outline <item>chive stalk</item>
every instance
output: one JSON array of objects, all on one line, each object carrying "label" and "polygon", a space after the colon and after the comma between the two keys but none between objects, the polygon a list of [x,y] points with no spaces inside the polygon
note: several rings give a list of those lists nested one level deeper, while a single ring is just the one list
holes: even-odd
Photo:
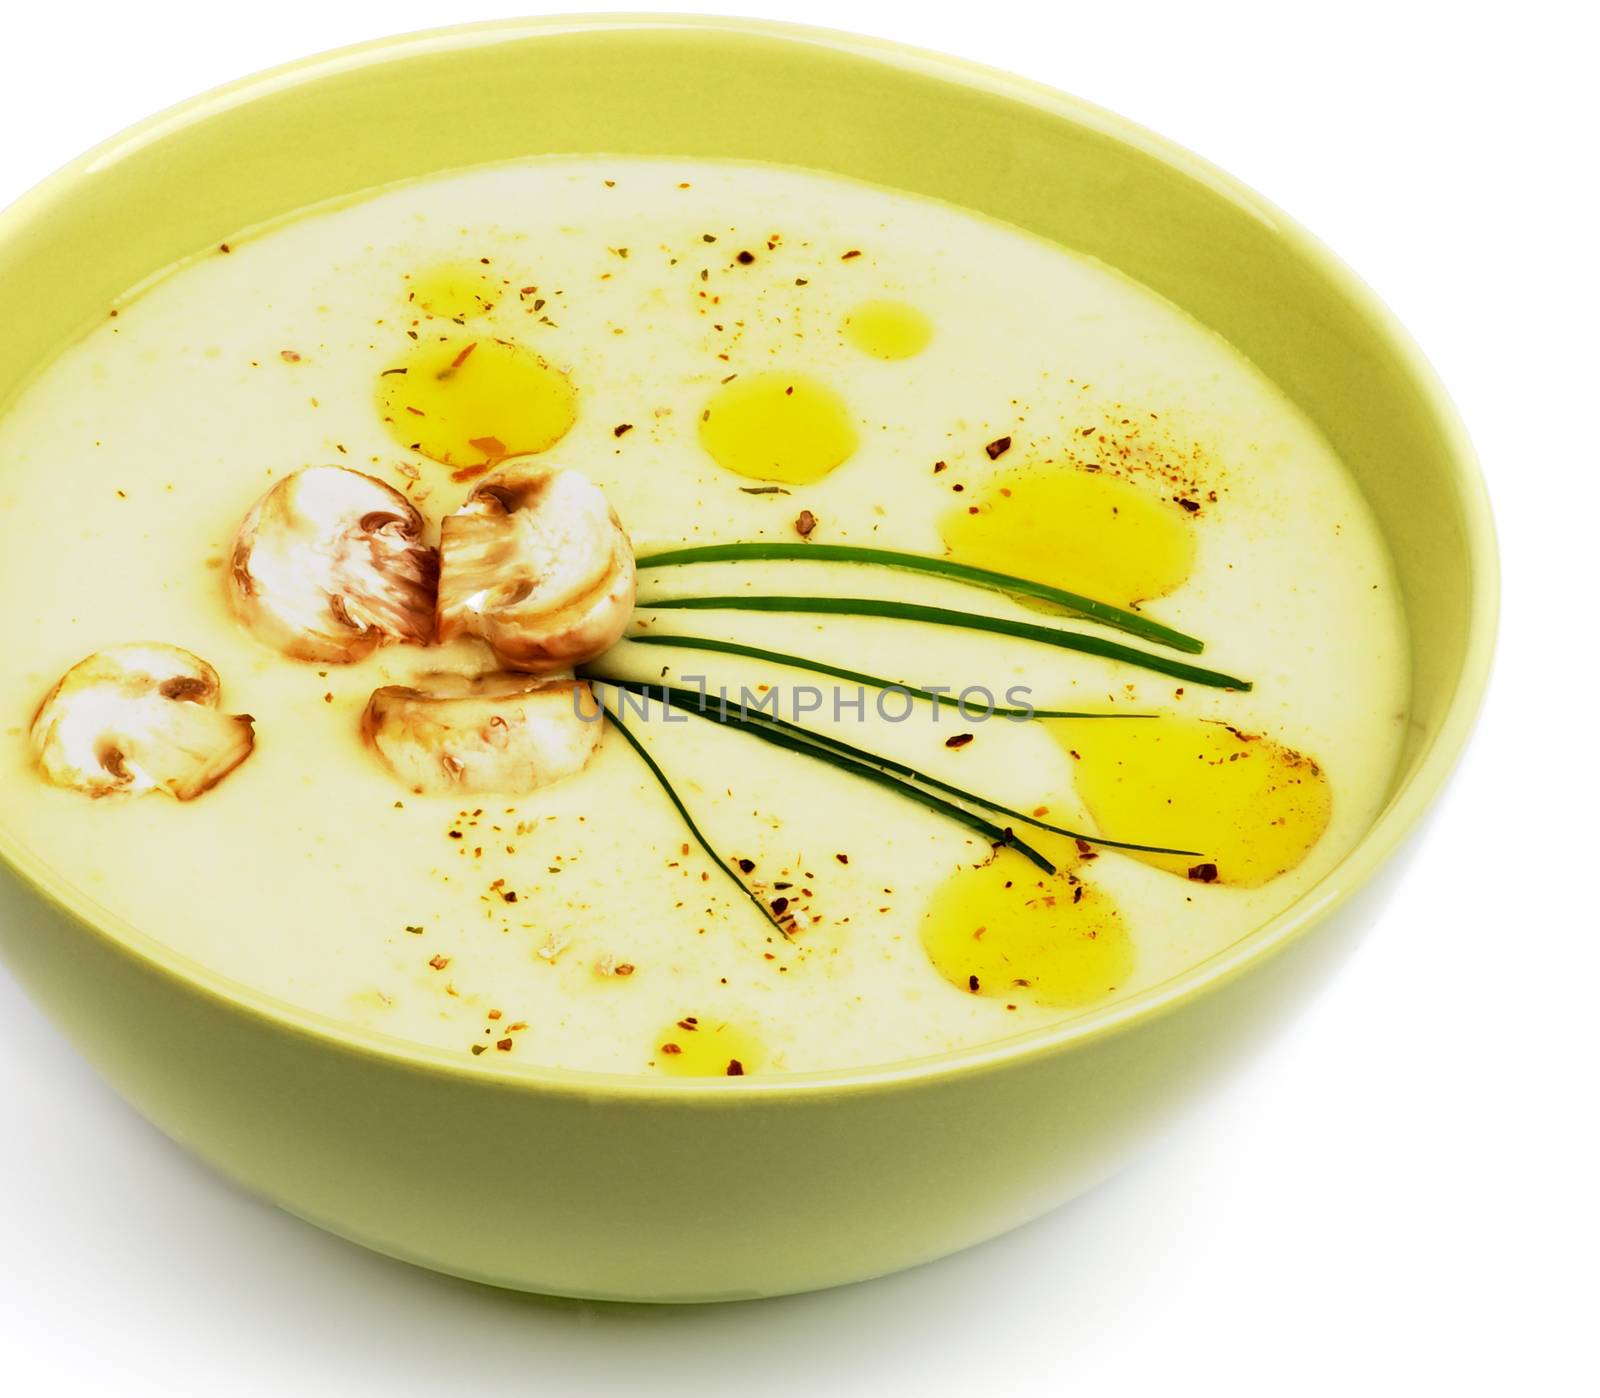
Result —
[{"label": "chive stalk", "polygon": [[[982,835],[991,845],[1012,847],[1047,874],[1056,874],[1056,867],[1045,855],[1018,837],[1013,831],[862,760],[846,754],[847,745],[839,744],[837,750],[788,731],[796,727],[778,722],[758,722],[706,707],[698,692],[636,681],[617,679],[590,673],[586,677],[593,683],[607,685],[646,697],[658,694],[664,702],[718,724],[739,729],[763,741],[822,762],[844,772],[882,786]],[[638,751],[644,754],[635,737],[623,729]],[[810,734],[811,730],[800,728],[797,733]]]},{"label": "chive stalk", "polygon": [[638,602],[641,609],[740,610],[774,613],[865,616],[906,620],[1007,636],[1116,661],[1198,685],[1248,692],[1253,685],[1247,680],[1162,655],[1149,653],[1097,636],[1013,620],[931,606],[880,599],[784,595],[736,594],[732,595],[680,597]]},{"label": "chive stalk", "polygon": [[695,821],[667,776],[638,738],[621,719],[620,714],[601,700],[601,705],[608,719],[634,750],[655,779],[695,840],[707,856],[781,934],[788,935],[770,909],[745,883],[714,849]]},{"label": "chive stalk", "polygon": [[1199,639],[1156,622],[1139,613],[1037,581],[960,563],[950,558],[850,545],[792,544],[760,541],[684,547],[662,551],[635,559],[639,569],[731,561],[797,561],[853,563],[923,573],[1017,597],[1025,597],[1057,604],[1079,617],[1190,654],[1200,654],[1205,646]]},{"label": "chive stalk", "polygon": [[877,765],[888,771],[945,792],[1000,815],[1008,816],[1043,830],[1089,844],[1126,851],[1181,856],[1198,856],[1201,852],[1113,839],[1051,824],[1035,816],[995,802],[923,772],[892,757],[856,747],[826,733],[761,712],[741,711],[736,717],[719,704],[713,714],[703,693],[660,684],[589,676],[596,681],[639,693],[659,691],[667,703],[725,724],[767,726],[784,731],[855,760]]}]

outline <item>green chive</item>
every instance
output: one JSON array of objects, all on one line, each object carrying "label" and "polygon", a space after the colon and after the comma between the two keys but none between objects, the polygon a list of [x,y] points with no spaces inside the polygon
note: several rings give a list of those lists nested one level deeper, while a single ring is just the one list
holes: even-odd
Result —
[{"label": "green chive", "polygon": [[611,723],[623,736],[642,760],[664,792],[691,834],[707,856],[761,912],[764,918],[786,936],[787,934],[769,908],[716,852],[696,823],[677,793],[671,782],[640,741],[622,721],[620,715],[601,700],[602,707]]},{"label": "green chive", "polygon": [[825,733],[761,712],[741,708],[737,716],[718,703],[714,713],[706,696],[697,691],[656,684],[589,675],[592,680],[637,692],[659,691],[669,704],[732,726],[765,726],[783,731],[857,761],[873,764],[891,772],[953,795],[995,813],[1017,819],[1035,827],[1079,841],[1108,848],[1165,855],[1196,856],[1201,852],[1118,840],[1057,826],[949,783],[885,755],[861,749]]},{"label": "green chive", "polygon": [[1249,681],[1167,657],[1140,651],[1100,637],[1033,624],[936,607],[878,599],[740,594],[736,595],[671,598],[637,603],[643,609],[743,610],[763,612],[864,616],[902,619],[1008,636],[1126,663],[1190,683],[1242,691],[1253,688]]},{"label": "green chive", "polygon": [[914,786],[878,768],[785,732],[778,727],[750,721],[704,707],[699,693],[639,682],[589,675],[589,680],[649,697],[654,691],[663,701],[712,722],[738,729],[764,741],[825,763],[837,769],[885,787],[982,835],[990,844],[1011,846],[1049,875],[1058,872],[1047,857],[1014,834],[979,815]]},{"label": "green chive", "polygon": [[950,559],[891,550],[842,545],[749,542],[684,547],[656,553],[635,560],[639,569],[727,561],[803,561],[855,563],[925,573],[1011,595],[1047,601],[1066,608],[1075,615],[1187,653],[1198,654],[1205,648],[1199,639],[1160,624],[1130,610],[1024,578],[963,564]]}]

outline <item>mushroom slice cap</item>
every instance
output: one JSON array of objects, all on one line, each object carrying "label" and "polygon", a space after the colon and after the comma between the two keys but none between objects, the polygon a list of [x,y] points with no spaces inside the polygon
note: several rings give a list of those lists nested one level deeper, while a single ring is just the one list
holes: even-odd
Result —
[{"label": "mushroom slice cap", "polygon": [[179,647],[160,643],[138,643],[114,647],[94,653],[68,670],[43,701],[30,728],[30,742],[38,770],[50,783],[99,796],[163,791],[184,802],[208,790],[252,754],[254,742],[253,718],[219,712],[220,682],[216,671],[201,658]]},{"label": "mushroom slice cap", "polygon": [[236,535],[228,577],[229,596],[236,616],[260,639],[298,660],[347,664],[361,659],[386,642],[431,642],[438,571],[436,551],[421,541],[425,522],[410,502],[391,486],[363,473],[336,466],[307,467],[279,482],[251,507]]},{"label": "mushroom slice cap", "polygon": [[496,673],[474,676],[441,673],[420,676],[415,686],[386,686],[375,690],[362,717],[363,734],[388,768],[411,789],[420,793],[479,792],[524,795],[583,769],[601,740],[603,712],[588,684],[571,677],[534,678],[521,674]]},{"label": "mushroom slice cap", "polygon": [[442,641],[465,633],[483,638],[506,668],[536,673],[565,670],[598,656],[619,640],[633,611],[636,577],[632,545],[600,489],[579,471],[519,460],[502,466],[475,487],[461,508],[443,521],[441,534],[438,633]]}]

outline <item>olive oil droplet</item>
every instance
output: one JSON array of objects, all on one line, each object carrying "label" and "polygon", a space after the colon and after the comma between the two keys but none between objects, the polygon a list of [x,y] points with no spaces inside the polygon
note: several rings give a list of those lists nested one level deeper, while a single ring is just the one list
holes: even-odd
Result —
[{"label": "olive oil droplet", "polygon": [[733,378],[716,392],[702,413],[698,434],[703,447],[721,467],[750,478],[806,485],[826,476],[853,454],[859,441],[846,404],[828,385],[806,375],[769,372]]},{"label": "olive oil droplet", "polygon": [[566,434],[576,419],[577,393],[569,379],[534,353],[515,344],[490,338],[450,336],[416,345],[378,378],[378,404],[387,428],[398,443],[440,462],[457,468],[493,464],[503,458],[546,451]]},{"label": "olive oil droplet", "polygon": [[1314,760],[1267,738],[1246,734],[1223,723],[1174,717],[1163,717],[1124,723],[1045,722],[1069,754],[1077,793],[1101,832],[1116,838],[1197,851],[1192,857],[1128,852],[1131,857],[1198,881],[1256,887],[1297,866],[1326,830],[1332,808],[1328,777]]},{"label": "olive oil droplet", "polygon": [[[942,518],[939,530],[952,555],[964,563],[999,570],[1122,606],[1168,593],[1185,581],[1194,564],[1195,544],[1192,525],[1172,507],[1136,485],[1102,474],[1061,466],[1022,466],[997,474]],[[1048,603],[1037,603],[1037,610],[1056,610]]]},{"label": "olive oil droplet", "polygon": [[407,292],[409,302],[428,316],[454,320],[468,320],[486,315],[494,309],[505,288],[489,276],[479,263],[446,263],[408,277]]},{"label": "olive oil droplet", "polygon": [[989,864],[960,869],[937,889],[920,925],[921,941],[936,971],[955,988],[970,994],[1055,1007],[1082,1007],[1107,998],[1127,984],[1136,962],[1134,944],[1111,897],[1071,874],[1046,875],[1015,851],[1002,849]]},{"label": "olive oil droplet", "polygon": [[929,318],[914,306],[891,300],[874,300],[857,305],[845,317],[840,330],[847,342],[864,353],[882,360],[900,360],[915,356],[927,347],[933,337],[933,327]]},{"label": "olive oil droplet", "polygon": [[710,1077],[738,1077],[760,1070],[764,1057],[760,1044],[750,1031],[723,1020],[690,1014],[658,1033],[650,1058],[658,1069],[675,1076]]}]

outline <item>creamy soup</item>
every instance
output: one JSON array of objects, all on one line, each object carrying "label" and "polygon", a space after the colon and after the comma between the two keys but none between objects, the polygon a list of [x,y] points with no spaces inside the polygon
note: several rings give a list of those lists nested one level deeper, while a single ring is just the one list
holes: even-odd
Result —
[{"label": "creamy soup", "polygon": [[[584,158],[542,160],[430,177],[238,235],[137,289],[27,387],[0,422],[0,589],[7,597],[0,794],[4,840],[183,958],[313,1016],[457,1053],[484,1072],[536,1065],[643,1074],[766,1075],[884,1063],[1016,1035],[1150,988],[1235,943],[1302,894],[1350,850],[1385,800],[1405,718],[1406,648],[1390,563],[1363,500],[1320,435],[1240,355],[1153,294],[1102,265],[961,209],[799,171],[748,165]],[[469,497],[493,514],[507,467],[555,468],[594,528],[553,532],[508,605],[574,549],[629,547],[641,562],[623,639],[577,668],[636,688],[595,688],[615,717],[592,725],[555,649],[533,659],[487,626],[446,545],[434,643],[432,549]],[[248,608],[298,584],[299,554],[257,548],[241,584],[240,525],[266,491],[292,477],[401,500],[381,516],[416,556],[413,621],[358,658],[294,644],[301,613]],[[52,699],[54,758],[43,756],[39,705],[73,665],[136,642],[190,651],[141,703],[207,707],[182,778],[139,795],[140,754],[108,741],[69,683]],[[461,694],[520,687],[505,665],[556,675],[542,693],[565,746],[500,771],[439,758],[404,706],[451,674]],[[1097,600],[1112,626],[1038,595],[826,555],[840,545],[951,560]],[[809,556],[651,565],[653,553],[763,540]],[[727,696],[732,722],[639,699],[638,681]],[[858,755],[763,722],[771,712]],[[948,613],[1020,623],[1001,635]]]}]

